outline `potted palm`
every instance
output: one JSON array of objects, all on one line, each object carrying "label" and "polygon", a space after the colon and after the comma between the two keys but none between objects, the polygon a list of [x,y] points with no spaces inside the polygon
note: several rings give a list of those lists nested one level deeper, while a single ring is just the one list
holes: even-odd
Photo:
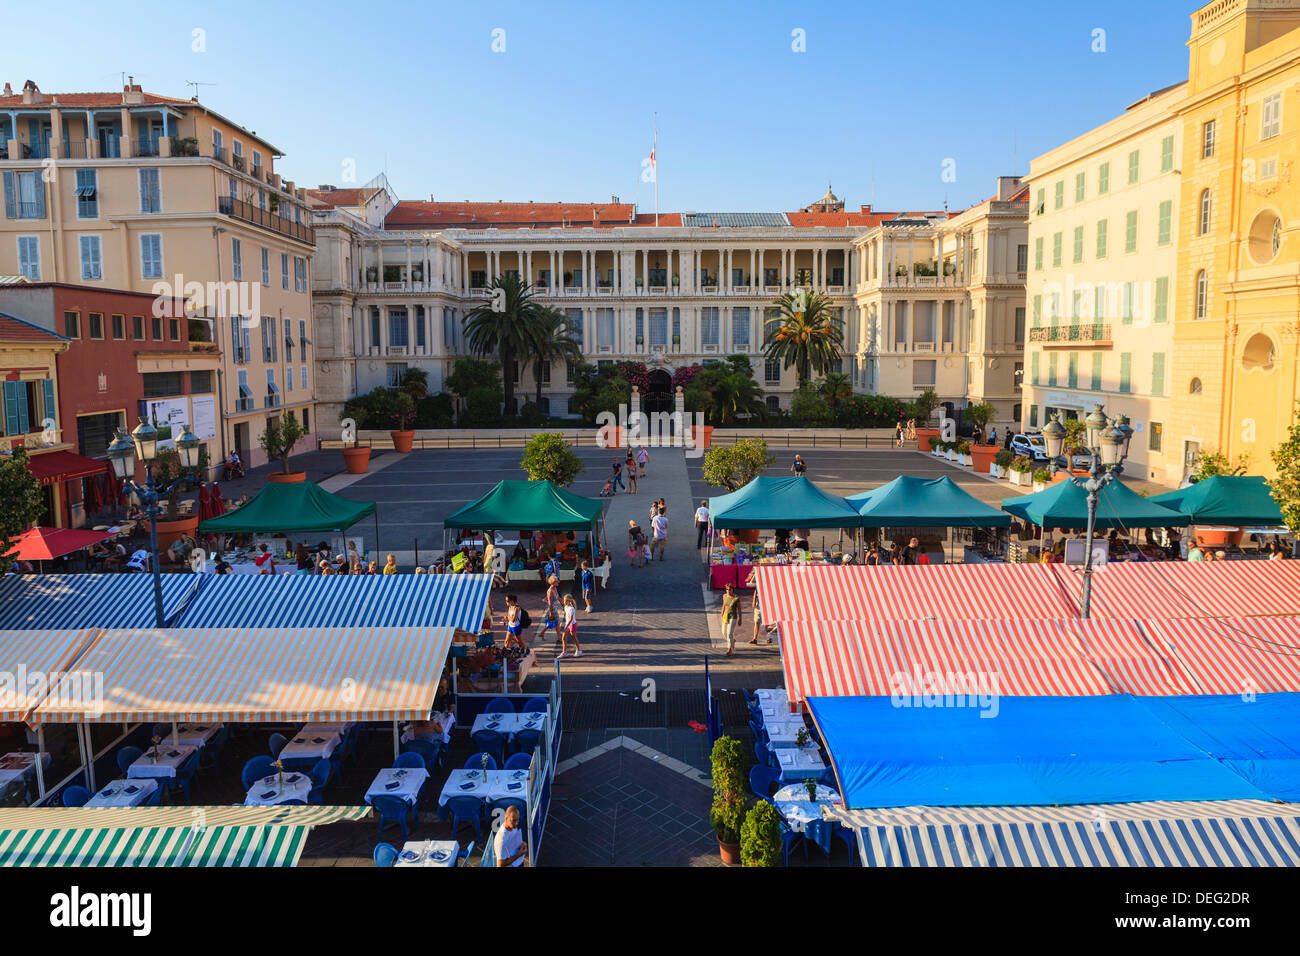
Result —
[{"label": "potted palm", "polygon": [[740,832],[746,815],[745,776],[745,757],[739,741],[729,736],[722,736],[715,742],[711,756],[713,791],[710,819],[718,840],[721,859],[724,863],[733,864],[740,861]]},{"label": "potted palm", "polygon": [[283,416],[269,424],[259,437],[259,443],[266,452],[269,460],[277,460],[281,462],[283,472],[268,474],[268,480],[274,483],[299,483],[306,480],[306,471],[291,471],[289,467],[289,459],[297,442],[307,435],[292,410],[287,412]]},{"label": "potted palm", "polygon": [[769,801],[759,801],[746,815],[741,831],[740,852],[742,866],[750,867],[776,867],[782,859],[782,845],[779,816],[775,807]]}]

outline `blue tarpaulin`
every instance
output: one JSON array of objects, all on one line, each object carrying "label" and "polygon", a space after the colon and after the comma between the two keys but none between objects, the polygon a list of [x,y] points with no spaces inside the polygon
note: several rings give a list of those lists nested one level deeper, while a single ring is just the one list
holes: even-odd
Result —
[{"label": "blue tarpaulin", "polygon": [[[1088,697],[980,697],[952,694],[941,707],[933,697],[813,697],[807,702],[825,742],[847,807],[1051,805],[1179,800],[1273,799],[1276,792],[1266,792],[1183,734],[1187,727],[1167,722],[1143,700],[1124,695]],[[1239,754],[1256,735],[1244,722],[1225,720],[1216,725],[1221,736],[1232,741]],[[1260,772],[1256,778],[1276,786],[1284,775]],[[1166,704],[1181,698],[1161,698]]]}]

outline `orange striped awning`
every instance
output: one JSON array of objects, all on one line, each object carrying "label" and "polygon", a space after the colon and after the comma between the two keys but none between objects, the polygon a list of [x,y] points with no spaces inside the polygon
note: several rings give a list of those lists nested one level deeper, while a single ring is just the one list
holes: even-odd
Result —
[{"label": "orange striped awning", "polygon": [[[94,629],[43,629],[39,630],[0,630],[0,723],[20,721],[45,698],[51,680],[58,682],[97,634]],[[80,669],[63,684],[71,691],[74,678],[93,687],[93,681],[81,681],[90,672]]]},{"label": "orange striped awning", "polygon": [[451,628],[405,627],[361,628],[122,629],[103,631],[77,663],[80,670],[102,674],[102,700],[80,701],[55,692],[29,716],[29,723],[171,722],[181,721],[271,722],[417,719],[428,715],[454,634]]}]

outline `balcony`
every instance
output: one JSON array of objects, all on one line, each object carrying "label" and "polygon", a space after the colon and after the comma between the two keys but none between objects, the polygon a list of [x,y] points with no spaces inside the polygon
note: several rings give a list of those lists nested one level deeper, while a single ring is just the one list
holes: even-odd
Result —
[{"label": "balcony", "polygon": [[222,214],[263,228],[292,239],[314,245],[314,231],[312,227],[288,220],[269,210],[227,196],[218,198],[218,211]]},{"label": "balcony", "polygon": [[1031,328],[1029,332],[1029,343],[1039,343],[1043,348],[1101,348],[1108,349],[1113,346],[1110,323],[1076,323],[1064,326]]},{"label": "balcony", "polygon": [[156,157],[160,156],[160,142],[158,137],[143,137],[138,140],[136,144],[137,156],[142,157]]}]

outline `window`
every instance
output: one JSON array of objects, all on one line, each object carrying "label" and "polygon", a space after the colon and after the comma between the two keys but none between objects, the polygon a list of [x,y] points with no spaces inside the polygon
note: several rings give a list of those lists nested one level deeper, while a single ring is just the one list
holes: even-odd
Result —
[{"label": "window", "polygon": [[161,341],[163,338],[163,327],[161,317],[151,317],[151,336],[154,341]]},{"label": "window", "polygon": [[1041,353],[1034,351],[1031,355],[1031,380],[1032,384],[1036,385],[1040,384],[1039,378],[1040,356]]},{"label": "window", "polygon": [[160,170],[156,168],[143,168],[138,171],[140,200],[140,213],[162,213],[160,178]]},{"label": "window", "polygon": [[1079,263],[1083,262],[1084,252],[1084,226],[1075,226],[1073,233],[1073,255],[1072,259],[1074,263]]},{"label": "window", "polygon": [[124,414],[118,411],[104,413],[80,415],[76,419],[77,430],[78,450],[81,455],[88,457],[105,457],[108,446],[114,439],[116,429],[125,425]]},{"label": "window", "polygon": [[77,199],[77,215],[79,219],[93,219],[98,217],[97,184],[97,171],[93,169],[76,169],[75,195]]},{"label": "window", "polygon": [[232,275],[234,280],[242,280],[242,247],[239,238],[232,238],[231,242],[232,260]]},{"label": "window", "polygon": [[302,257],[294,257],[295,287],[295,291],[302,292],[307,292],[307,260]]},{"label": "window", "polygon": [[1125,229],[1125,253],[1136,252],[1137,246],[1138,212],[1135,210],[1126,214]]},{"label": "window", "polygon": [[1028,246],[1023,244],[1017,245],[1017,271],[1024,274],[1027,270],[1028,258]]},{"label": "window", "polygon": [[281,261],[281,275],[282,289],[289,290],[290,286],[289,281],[289,255],[283,252],[280,257]]},{"label": "window", "polygon": [[1194,314],[1196,319],[1203,319],[1207,316],[1208,293],[1208,282],[1206,270],[1201,270],[1196,274],[1195,281],[1194,303],[1195,301]]},{"label": "window", "polygon": [[1189,394],[1201,394],[1203,388],[1201,379],[1198,377],[1192,377],[1189,387]]},{"label": "window", "polygon": [[228,186],[228,192],[229,198],[233,201],[238,201],[238,181],[233,175],[229,177]]},{"label": "window", "polygon": [[292,320],[285,318],[283,322],[285,345],[285,359],[287,363],[293,363],[293,349],[294,341],[292,335]]},{"label": "window", "polygon": [[1139,179],[1139,150],[1132,150],[1128,156],[1128,172],[1127,183],[1131,185],[1137,183]]},{"label": "window", "polygon": [[1101,390],[1102,372],[1102,353],[1098,351],[1091,352],[1091,377],[1090,388],[1095,391]]},{"label": "window", "polygon": [[162,246],[162,234],[141,234],[140,239],[141,277],[145,279],[161,279],[163,275]]},{"label": "window", "polygon": [[1131,382],[1132,354],[1128,352],[1123,352],[1120,357],[1120,371],[1119,392],[1123,393],[1127,393],[1131,392]]},{"label": "window", "polygon": [[751,341],[751,332],[750,309],[746,307],[735,307],[732,311],[732,346],[736,348],[748,348]]},{"label": "window", "polygon": [[286,392],[294,392],[294,380],[295,376],[293,367],[289,366],[286,370]]},{"label": "window", "polygon": [[258,190],[258,207],[262,210],[266,210],[267,206],[266,191],[260,187]]},{"label": "window", "polygon": [[388,313],[389,325],[389,347],[409,347],[409,334],[408,315],[405,308],[390,308]]},{"label": "window", "polygon": [[1105,283],[1100,282],[1095,285],[1094,308],[1094,320],[1099,321],[1103,320],[1107,314],[1107,308],[1106,304],[1107,294],[1107,288]]},{"label": "window", "polygon": [[278,407],[280,404],[280,391],[276,383],[274,368],[266,368],[266,377],[267,387],[265,401],[265,407]]},{"label": "window", "polygon": [[1259,167],[1260,171],[1260,178],[1265,180],[1274,178],[1277,173],[1277,159],[1274,157],[1268,159],[1262,160]]},{"label": "window", "polygon": [[79,237],[80,245],[81,279],[86,280],[102,280],[102,270],[100,236],[96,235],[84,235]]},{"label": "window", "polygon": [[[380,347],[382,342],[381,323],[381,317],[378,307],[371,307],[370,314],[370,338],[369,347],[376,348]],[[449,337],[448,341],[452,341]]]},{"label": "window", "polygon": [[40,281],[41,277],[40,252],[40,241],[38,236],[21,236],[17,238],[18,248],[19,274],[32,281]]},{"label": "window", "polygon": [[1099,166],[1098,181],[1098,195],[1108,193],[1109,186],[1110,166],[1109,162],[1104,162]]},{"label": "window", "polygon": [[1164,173],[1172,171],[1174,162],[1174,137],[1172,134],[1163,138],[1161,142],[1161,158],[1160,171]]},{"label": "window", "polygon": [[1035,294],[1032,299],[1032,321],[1034,329],[1040,327],[1042,310],[1041,308],[1042,302],[1041,294]]},{"label": "window", "polygon": [[1025,320],[1026,316],[1024,307],[1016,307],[1014,313],[1014,340],[1017,345],[1023,344],[1025,337]]},{"label": "window", "polygon": [[712,346],[716,348],[719,344],[720,333],[719,328],[720,323],[719,319],[720,311],[718,307],[706,307],[701,309],[701,341],[704,346]]},{"label": "window", "polygon": [[1108,219],[1102,219],[1097,222],[1096,231],[1096,259],[1103,259],[1107,257],[1108,229]]},{"label": "window", "polygon": [[182,378],[182,372],[150,372],[152,373],[141,373],[143,392],[145,398],[152,398],[174,396],[184,394]]},{"label": "window", "polygon": [[1213,119],[1204,123],[1202,127],[1202,138],[1201,154],[1202,158],[1209,158],[1214,156],[1215,148],[1216,122]]},{"label": "window", "polygon": [[180,335],[180,319],[173,317],[168,319],[169,333],[170,340],[175,341],[179,341]]},{"label": "window", "polygon": [[598,308],[596,312],[596,321],[597,345],[601,347],[612,347],[615,343],[615,310],[611,308]]},{"label": "window", "polygon": [[1041,271],[1043,267],[1044,251],[1044,240],[1042,236],[1035,239],[1034,268],[1037,271]]},{"label": "window", "polygon": [[[308,388],[307,379],[307,365],[300,365],[300,381],[303,389],[305,390]],[[304,417],[304,428],[306,428],[305,421]]]},{"label": "window", "polygon": [[1168,295],[1169,281],[1168,277],[1158,277],[1155,282],[1154,299],[1154,310],[1153,321],[1158,324],[1168,322]]},{"label": "window", "polygon": [[937,362],[933,359],[918,359],[913,361],[913,387],[928,387],[936,384],[936,372]]},{"label": "window", "polygon": [[1083,202],[1085,198],[1086,180],[1086,174],[1080,171],[1075,178],[1075,193],[1074,200],[1077,204]]},{"label": "window", "polygon": [[144,339],[144,321],[143,316],[136,315],[132,317],[132,332],[131,336],[133,340],[139,341]]},{"label": "window", "polygon": [[44,417],[56,418],[57,412],[52,379],[24,381],[4,381],[3,386],[5,433],[9,435],[22,435],[41,431]]},{"label": "window", "polygon": [[1282,97],[1280,93],[1275,93],[1263,98],[1262,102],[1260,139],[1265,140],[1279,135],[1281,128],[1281,119]]},{"label": "window", "polygon": [[1159,422],[1148,422],[1148,445],[1149,451],[1156,452],[1160,452],[1162,448],[1163,424]]},{"label": "window", "polygon": [[1036,193],[1036,197],[1035,201],[1034,210],[1034,215],[1042,215],[1045,211],[1045,188],[1039,188]]},{"label": "window", "polygon": [[65,311],[64,316],[64,335],[71,339],[80,339],[80,314],[74,311]]},{"label": "window", "polygon": [[1064,203],[1064,180],[1055,183],[1054,188],[1054,209],[1058,210],[1062,208]]},{"label": "window", "polygon": [[1165,378],[1166,354],[1162,352],[1153,353],[1151,394],[1155,396],[1163,396],[1165,388]]},{"label": "window", "polygon": [[270,283],[270,254],[268,248],[261,247],[261,284],[265,287],[269,287]]},{"label": "window", "polygon": [[765,403],[768,413],[775,415],[780,412],[780,401],[778,396],[772,395],[765,398]]},{"label": "window", "polygon": [[1258,369],[1268,371],[1272,369],[1276,360],[1276,347],[1271,337],[1263,333],[1255,333],[1247,342],[1243,350],[1242,359],[1242,365],[1245,370]]},{"label": "window", "polygon": [[1048,353],[1049,362],[1048,377],[1048,386],[1057,386],[1058,368],[1058,363],[1059,353],[1055,352]]},{"label": "window", "polygon": [[5,210],[6,217],[12,219],[44,219],[46,215],[45,206],[45,191],[40,171],[5,171],[3,175]]},{"label": "window", "polygon": [[649,345],[667,347],[668,327],[667,310],[662,308],[651,308],[649,312]]},{"label": "window", "polygon": [[1052,263],[1053,268],[1060,267],[1062,263],[1062,254],[1063,236],[1061,232],[1057,232],[1053,236]]},{"label": "window", "polygon": [[765,384],[776,385],[780,383],[781,379],[781,361],[778,359],[766,359],[764,365],[764,380]]},{"label": "window", "polygon": [[236,410],[243,411],[253,409],[253,394],[248,384],[247,374],[247,370],[243,369],[239,369],[237,373],[238,379],[238,389],[239,395],[236,405]]},{"label": "window", "polygon": [[1212,210],[1212,195],[1210,189],[1205,189],[1200,194],[1198,206],[1197,234],[1201,236],[1207,235],[1210,231]]},{"label": "window", "polygon": [[263,362],[272,363],[277,362],[278,352],[276,339],[275,318],[268,316],[262,316],[260,325],[262,356]]},{"label": "window", "polygon": [[639,308],[635,310],[634,327],[634,333],[635,343],[639,346],[644,344],[644,310]]},{"label": "window", "polygon": [[1032,405],[1029,411],[1029,421],[1028,423],[1030,428],[1036,428],[1038,425],[1038,406]]},{"label": "window", "polygon": [[1132,325],[1136,282],[1131,281],[1122,283],[1121,288],[1121,319],[1123,325]]}]

